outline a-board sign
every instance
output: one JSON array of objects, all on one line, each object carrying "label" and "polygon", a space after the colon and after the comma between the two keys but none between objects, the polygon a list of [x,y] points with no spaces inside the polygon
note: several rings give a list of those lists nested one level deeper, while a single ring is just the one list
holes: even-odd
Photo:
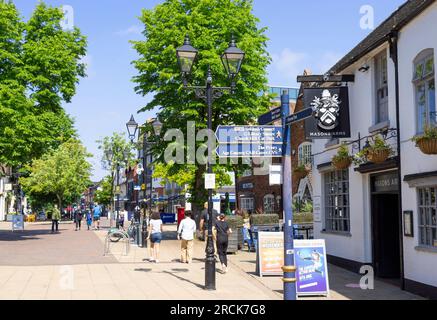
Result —
[{"label": "a-board sign", "polygon": [[298,296],[325,296],[329,295],[329,283],[325,240],[294,240],[295,254],[295,262],[297,267],[297,271],[296,275],[297,279],[297,292]]},{"label": "a-board sign", "polygon": [[[329,282],[325,240],[294,240],[294,247],[295,264],[297,268],[296,276],[297,280],[296,288],[298,296],[329,296]],[[257,258],[257,274],[262,277],[265,276],[284,276],[282,268],[284,265],[284,232],[260,232],[258,235]]]},{"label": "a-board sign", "polygon": [[283,274],[282,268],[284,265],[284,232],[260,232],[258,235],[257,262],[257,272],[259,276],[279,276]]},{"label": "a-board sign", "polygon": [[24,231],[24,215],[13,215],[12,220],[12,231]]}]

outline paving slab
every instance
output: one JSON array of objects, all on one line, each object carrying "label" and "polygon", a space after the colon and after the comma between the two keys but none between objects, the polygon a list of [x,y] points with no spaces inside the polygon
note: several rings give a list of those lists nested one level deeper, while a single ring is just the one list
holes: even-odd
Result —
[{"label": "paving slab", "polygon": [[0,266],[36,266],[59,265],[103,264],[115,263],[118,261],[111,256],[103,257],[104,248],[102,243],[93,231],[84,230],[75,232],[75,226],[71,223],[64,223],[60,224],[60,232],[55,234],[51,234],[51,224],[44,223],[30,224],[25,224],[25,231],[21,232],[12,232],[7,228],[9,224],[2,223],[0,230]]}]

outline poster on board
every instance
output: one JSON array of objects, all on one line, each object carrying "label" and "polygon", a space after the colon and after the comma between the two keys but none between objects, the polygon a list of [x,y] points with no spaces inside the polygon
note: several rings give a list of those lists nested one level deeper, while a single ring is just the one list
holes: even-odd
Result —
[{"label": "poster on board", "polygon": [[12,222],[12,230],[13,232],[18,231],[24,231],[24,216],[22,215],[13,215]]},{"label": "poster on board", "polygon": [[325,240],[294,240],[295,254],[295,260],[297,268],[296,278],[297,276],[297,292],[298,296],[329,296],[329,281],[326,254],[326,247]]},{"label": "poster on board", "polygon": [[258,235],[257,265],[257,274],[262,277],[263,276],[279,276],[283,275],[282,267],[284,266],[284,236],[283,232],[260,232]]}]

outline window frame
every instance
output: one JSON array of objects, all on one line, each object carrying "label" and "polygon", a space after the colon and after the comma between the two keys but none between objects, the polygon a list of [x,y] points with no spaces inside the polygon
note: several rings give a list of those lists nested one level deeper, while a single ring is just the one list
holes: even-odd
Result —
[{"label": "window frame", "polygon": [[[325,231],[332,233],[350,234],[351,230],[350,189],[350,180],[349,169],[343,170],[336,170],[325,172],[323,175],[324,201],[324,215]],[[342,204],[338,204],[343,200]],[[334,191],[331,191],[333,187]],[[343,192],[337,192],[341,190]],[[345,199],[347,200],[345,205]]]},{"label": "window frame", "polygon": [[310,142],[305,142],[301,144],[300,144],[298,148],[298,165],[300,166],[305,165],[312,165],[313,161],[312,156],[312,143]]},{"label": "window frame", "polygon": [[[429,186],[427,187],[421,187],[417,188],[417,193],[418,221],[417,225],[418,231],[418,242],[420,247],[423,247],[437,249],[437,186]],[[429,195],[429,205],[426,201],[427,197],[426,193],[434,189],[434,204],[432,203],[431,192]],[[433,217],[432,210],[434,210],[434,220],[433,222],[432,215]],[[433,230],[435,233],[435,240],[433,237]]]},{"label": "window frame", "polygon": [[[375,95],[375,124],[379,124],[389,120],[389,108],[388,85],[388,62],[387,51],[386,49],[376,55],[374,59],[375,70],[374,74],[375,80],[375,87],[374,91]],[[382,115],[382,107],[386,108],[385,109],[385,116]],[[383,65],[385,65],[385,81],[384,78]],[[383,100],[379,98],[381,94],[385,95]]]},{"label": "window frame", "polygon": [[[263,197],[263,209],[265,214],[273,214],[275,213],[276,205],[276,197],[272,194],[268,194]],[[271,206],[269,207],[271,208],[267,208],[267,205]],[[269,202],[268,204],[266,200],[270,201]]]},{"label": "window frame", "polygon": [[[416,130],[417,134],[422,134],[427,126],[437,126],[437,114],[434,120],[436,124],[432,124],[431,108],[430,99],[430,90],[429,86],[431,82],[434,82],[434,108],[437,112],[437,107],[435,93],[435,61],[434,50],[430,48],[431,49],[426,49],[417,55],[413,62],[413,78],[412,82],[414,87],[414,99],[416,119]],[[422,123],[422,116],[419,109],[420,89],[423,85],[424,89],[425,103],[424,105],[425,111],[425,116],[424,123]],[[427,74],[426,69],[428,61],[432,61],[432,66],[431,70]],[[419,66],[422,66],[420,77],[417,71]]]},{"label": "window frame", "polygon": [[[241,209],[246,212],[251,211],[253,212],[255,208],[255,199],[252,197],[244,197],[242,198],[241,199]],[[247,202],[251,202],[252,206],[252,208],[246,208],[249,206],[246,206]]]}]

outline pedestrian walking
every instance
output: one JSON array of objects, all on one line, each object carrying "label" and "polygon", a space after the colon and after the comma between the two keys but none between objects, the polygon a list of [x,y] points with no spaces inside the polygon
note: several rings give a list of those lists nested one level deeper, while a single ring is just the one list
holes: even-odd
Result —
[{"label": "pedestrian walking", "polygon": [[100,228],[100,223],[101,209],[99,205],[95,205],[94,207],[93,214],[94,228],[95,230],[99,230]]},{"label": "pedestrian walking", "polygon": [[59,222],[61,219],[61,213],[58,207],[58,205],[54,205],[54,207],[52,211],[52,233],[60,231],[59,230]]},{"label": "pedestrian walking", "polygon": [[222,266],[222,272],[227,274],[228,270],[228,266],[227,255],[229,236],[232,232],[232,230],[229,226],[226,220],[226,216],[223,214],[221,214],[218,219],[215,223],[215,228],[217,233],[217,238],[216,242],[218,251],[219,258]]},{"label": "pedestrian walking", "polygon": [[190,264],[192,263],[194,243],[194,235],[196,231],[196,224],[192,217],[192,211],[185,211],[185,218],[180,224],[178,230],[178,240],[182,240],[181,245],[181,262]]},{"label": "pedestrian walking", "polygon": [[[200,223],[200,230],[203,237],[203,241],[207,241],[208,232],[209,220],[209,208],[208,210],[209,205],[207,201],[204,205],[204,209],[202,212]],[[216,231],[214,227],[215,223],[219,216],[219,212],[218,214],[217,210],[213,209],[212,212],[212,221],[213,231],[212,233],[215,256],[217,259],[217,254],[218,250],[216,244],[217,237],[216,236]]]},{"label": "pedestrian walking", "polygon": [[151,219],[149,223],[149,230],[148,241],[150,238],[151,244],[151,251],[152,255],[150,259],[150,263],[151,262],[159,263],[159,255],[160,245],[162,241],[163,225],[163,223],[158,212],[154,212],[156,213],[153,213]]},{"label": "pedestrian walking", "polygon": [[126,213],[127,215],[127,211],[125,210],[124,210],[120,213],[118,223],[118,229],[124,230],[125,216]]},{"label": "pedestrian walking", "polygon": [[88,232],[91,229],[92,225],[92,223],[93,219],[90,211],[86,211],[86,217]]},{"label": "pedestrian walking", "polygon": [[75,231],[81,230],[81,224],[83,217],[82,211],[81,210],[77,210],[75,214],[75,221],[76,227]]}]

